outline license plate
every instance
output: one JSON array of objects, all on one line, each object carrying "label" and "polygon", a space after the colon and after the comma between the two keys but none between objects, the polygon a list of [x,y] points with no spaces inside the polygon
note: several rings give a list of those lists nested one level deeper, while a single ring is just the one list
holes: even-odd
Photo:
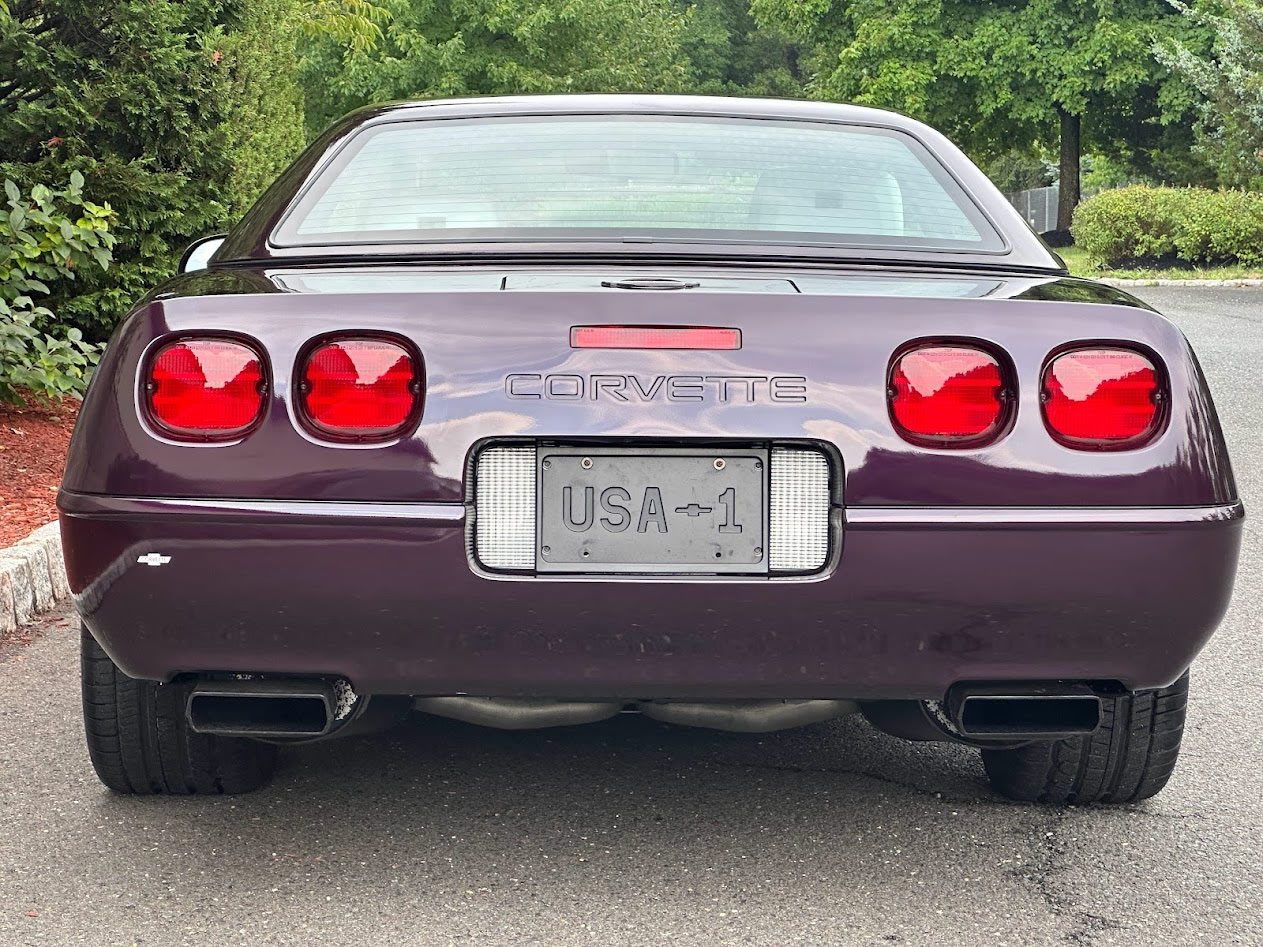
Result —
[{"label": "license plate", "polygon": [[768,451],[753,449],[704,451],[668,448],[646,451],[556,448],[539,450],[538,463],[536,571],[540,572],[645,573],[767,573],[766,528],[768,480]]}]

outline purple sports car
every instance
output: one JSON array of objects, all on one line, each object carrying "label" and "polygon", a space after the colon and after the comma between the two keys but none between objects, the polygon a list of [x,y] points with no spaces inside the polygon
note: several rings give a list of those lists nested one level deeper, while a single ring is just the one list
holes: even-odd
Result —
[{"label": "purple sports car", "polygon": [[193,245],[178,275],[142,300],[116,332],[83,406],[58,502],[69,576],[83,621],[82,676],[88,748],[100,780],[119,793],[241,793],[270,777],[278,745],[360,731],[416,711],[509,729],[577,724],[632,711],[669,723],[762,733],[858,712],[891,735],[977,746],[996,790],[1010,798],[1058,803],[1129,802],[1157,793],[1173,771],[1184,725],[1189,667],[1223,615],[1232,589],[1244,514],[1207,384],[1181,331],[1126,292],[1072,277],[980,171],[933,129],[889,112],[821,103],[680,97],[578,96],[439,101],[362,110],[329,130],[288,169],[230,234]]}]

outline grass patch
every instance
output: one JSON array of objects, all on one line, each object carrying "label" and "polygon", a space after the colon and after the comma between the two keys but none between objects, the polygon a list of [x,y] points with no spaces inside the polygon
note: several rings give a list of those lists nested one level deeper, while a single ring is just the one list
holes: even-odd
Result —
[{"label": "grass patch", "polygon": [[1086,278],[1149,279],[1193,279],[1216,280],[1255,279],[1263,278],[1263,269],[1240,266],[1201,267],[1189,265],[1149,269],[1112,269],[1094,266],[1084,250],[1076,246],[1055,249],[1066,263],[1072,275]]}]

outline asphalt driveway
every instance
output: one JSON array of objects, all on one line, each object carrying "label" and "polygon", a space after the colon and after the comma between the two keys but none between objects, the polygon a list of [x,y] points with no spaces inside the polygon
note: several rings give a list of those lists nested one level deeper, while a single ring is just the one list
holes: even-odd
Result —
[{"label": "asphalt driveway", "polygon": [[[121,799],[100,788],[89,768],[80,733],[75,630],[67,614],[55,615],[34,643],[0,653],[0,944],[295,944],[960,945],[1263,944],[1263,667],[1261,537],[1249,524],[1233,609],[1194,670],[1192,707],[1181,765],[1166,792],[1140,807],[1060,810],[1006,804],[989,793],[977,755],[961,748],[910,745],[877,733],[856,719],[766,737],[668,728],[632,717],[572,730],[503,733],[421,718],[391,734],[287,750],[272,787],[241,798]],[[1173,317],[1193,340],[1214,390],[1247,506],[1263,511],[1263,424],[1258,377],[1263,358],[1263,290],[1145,289],[1140,294]]]}]

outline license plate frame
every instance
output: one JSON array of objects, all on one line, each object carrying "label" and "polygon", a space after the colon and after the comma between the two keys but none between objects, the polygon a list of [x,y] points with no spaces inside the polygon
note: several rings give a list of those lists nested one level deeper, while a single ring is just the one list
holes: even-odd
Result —
[{"label": "license plate frame", "polygon": [[[536,456],[536,572],[582,574],[767,575],[770,483],[768,448],[737,447],[640,448],[636,447],[540,446]],[[571,505],[567,522],[564,507],[567,498]],[[610,488],[622,488],[622,493],[606,494]]]}]

